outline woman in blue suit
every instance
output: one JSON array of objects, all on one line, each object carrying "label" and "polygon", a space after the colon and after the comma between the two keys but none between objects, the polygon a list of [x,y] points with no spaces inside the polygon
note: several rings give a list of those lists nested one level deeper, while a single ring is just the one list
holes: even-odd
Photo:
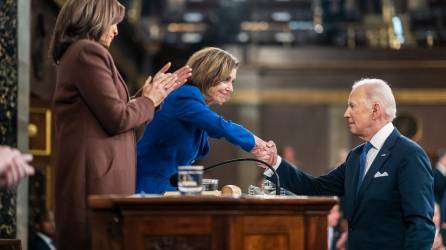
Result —
[{"label": "woman in blue suit", "polygon": [[239,146],[246,151],[258,155],[264,149],[266,144],[247,129],[238,124],[228,121],[210,109],[209,105],[216,104],[221,105],[227,101],[233,92],[233,83],[236,77],[238,62],[236,58],[229,53],[218,48],[211,47],[202,49],[191,56],[187,63],[192,69],[192,75],[189,82],[170,94],[165,100],[161,108],[156,114],[154,119],[146,126],[143,137],[139,141],[137,145],[137,177],[136,192],[159,194],[168,191],[177,190],[170,183],[169,178],[177,172],[177,166],[184,165],[190,165],[196,160],[206,155],[209,150],[208,136],[215,138],[224,138],[233,144]]}]

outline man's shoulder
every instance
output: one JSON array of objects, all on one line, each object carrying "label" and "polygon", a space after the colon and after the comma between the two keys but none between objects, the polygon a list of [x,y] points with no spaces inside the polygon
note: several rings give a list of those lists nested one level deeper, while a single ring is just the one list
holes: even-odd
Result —
[{"label": "man's shoulder", "polygon": [[403,151],[407,153],[423,153],[424,155],[424,151],[420,145],[411,139],[403,135],[400,135],[396,143],[396,149],[399,150]]},{"label": "man's shoulder", "polygon": [[49,249],[47,243],[40,237],[37,234],[33,233],[30,235],[29,244],[29,249],[34,249],[38,250],[45,249]]},{"label": "man's shoulder", "polygon": [[391,150],[393,153],[410,165],[417,166],[421,164],[427,168],[433,176],[432,168],[429,159],[426,153],[421,146],[414,141],[409,138],[405,136],[401,135],[396,142],[394,146]]},{"label": "man's shoulder", "polygon": [[[356,158],[359,157],[359,156],[362,152],[362,148],[364,144],[365,143],[360,143],[362,144],[357,145],[349,151],[349,152],[346,158],[345,162],[346,164],[351,161],[351,160]],[[352,157],[353,155],[353,159]]]}]

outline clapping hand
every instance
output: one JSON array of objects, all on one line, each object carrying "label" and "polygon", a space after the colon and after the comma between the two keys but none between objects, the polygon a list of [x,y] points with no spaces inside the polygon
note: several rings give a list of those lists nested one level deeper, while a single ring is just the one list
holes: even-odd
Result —
[{"label": "clapping hand", "polygon": [[187,65],[186,65],[172,73],[166,73],[171,66],[171,63],[169,62],[160,69],[154,76],[152,84],[153,84],[157,83],[161,81],[166,77],[170,76],[171,75],[175,75],[176,77],[175,81],[163,84],[164,89],[166,89],[167,93],[167,95],[177,88],[179,87],[186,82],[188,77],[192,76],[192,69]]},{"label": "clapping hand", "polygon": [[150,75],[145,82],[144,86],[134,95],[138,96],[141,91],[142,95],[152,100],[155,105],[156,106],[160,105],[163,100],[173,91],[185,83],[192,74],[192,70],[188,65],[184,66],[173,73],[167,73],[167,72],[171,66],[171,63],[167,63],[157,72],[153,78]]},{"label": "clapping hand", "polygon": [[32,159],[32,155],[27,154],[23,154],[16,149],[11,148],[7,146],[0,146],[0,187],[4,187],[9,188],[15,185],[23,178],[30,175],[34,175],[34,168],[28,164]]}]

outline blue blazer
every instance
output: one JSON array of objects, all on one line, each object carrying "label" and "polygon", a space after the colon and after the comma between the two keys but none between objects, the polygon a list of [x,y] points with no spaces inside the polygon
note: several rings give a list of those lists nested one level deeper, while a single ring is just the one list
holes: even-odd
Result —
[{"label": "blue blazer", "polygon": [[154,119],[146,126],[144,134],[137,144],[137,173],[136,192],[152,193],[159,194],[163,192],[177,190],[169,183],[169,178],[177,172],[177,166],[184,165],[190,165],[196,160],[206,155],[209,150],[208,136],[215,138],[224,138],[231,143],[239,146],[246,151],[251,151],[255,144],[253,134],[242,126],[227,120],[212,111],[206,103],[201,91],[197,87],[190,84],[186,84],[173,92],[166,98],[161,108],[155,115]]},{"label": "blue blazer", "polygon": [[[298,170],[285,161],[281,163],[277,170],[283,187],[299,195],[336,195],[344,198],[343,212],[348,221],[348,249],[355,250],[398,250],[402,249],[425,250],[430,250],[434,239],[435,229],[432,219],[434,210],[433,175],[429,160],[424,151],[414,142],[403,136],[395,129],[387,139],[365,176],[358,193],[356,192],[360,156],[364,144],[357,147],[350,152],[344,163],[326,175],[315,178]],[[387,173],[388,176],[375,177],[378,172],[382,174]]]}]

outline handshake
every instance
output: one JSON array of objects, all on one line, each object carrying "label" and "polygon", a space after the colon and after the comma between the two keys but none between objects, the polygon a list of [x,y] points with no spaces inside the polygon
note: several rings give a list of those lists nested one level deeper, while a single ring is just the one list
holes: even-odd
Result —
[{"label": "handshake", "polygon": [[[257,159],[265,162],[272,166],[276,165],[277,159],[277,148],[274,142],[270,140],[270,141],[266,142],[254,135],[255,141],[255,145],[251,152],[254,156]],[[258,165],[261,167],[265,168],[267,167],[259,163]]]},{"label": "handshake", "polygon": [[34,174],[34,168],[28,164],[32,159],[32,155],[26,154],[22,154],[19,150],[6,146],[0,145],[0,188],[9,188],[15,185],[23,178],[30,175]]}]

